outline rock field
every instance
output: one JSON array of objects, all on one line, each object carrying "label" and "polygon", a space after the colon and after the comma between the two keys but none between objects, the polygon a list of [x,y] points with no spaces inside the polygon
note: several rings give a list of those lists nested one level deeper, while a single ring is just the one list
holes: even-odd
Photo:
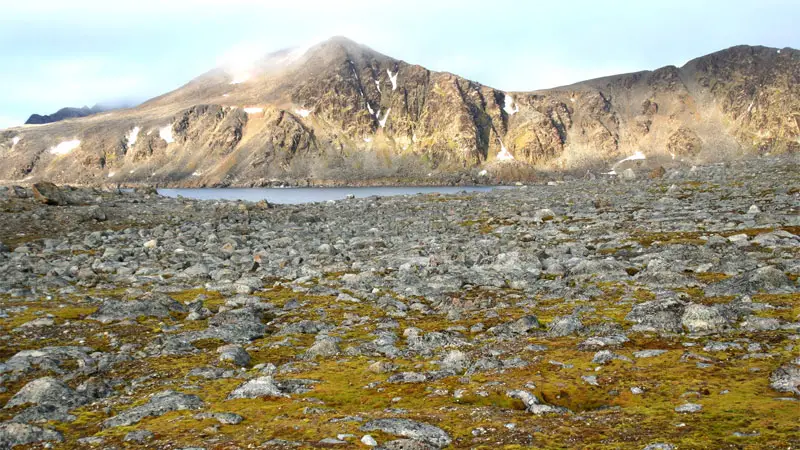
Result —
[{"label": "rock field", "polygon": [[626,174],[624,179],[571,179],[482,193],[383,197],[291,206],[160,197],[152,191],[121,192],[63,188],[45,184],[0,190],[0,448],[121,448],[196,449],[281,448],[582,448],[601,449],[798,448],[800,441],[800,170],[797,158],[762,158],[739,162]]}]

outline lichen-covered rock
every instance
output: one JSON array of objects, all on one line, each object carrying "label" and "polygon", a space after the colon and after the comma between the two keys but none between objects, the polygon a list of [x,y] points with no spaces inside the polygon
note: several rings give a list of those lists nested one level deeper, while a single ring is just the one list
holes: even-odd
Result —
[{"label": "lichen-covered rock", "polygon": [[288,395],[282,392],[276,384],[271,376],[264,376],[248,381],[242,384],[234,390],[227,396],[228,400],[240,398],[278,397],[288,397]]},{"label": "lichen-covered rock", "polygon": [[185,306],[177,302],[170,297],[164,294],[152,294],[136,300],[107,300],[88,318],[104,323],[129,319],[135,319],[139,317],[167,317],[172,312],[186,312]]},{"label": "lichen-covered rock", "polygon": [[62,434],[56,431],[50,430],[27,424],[11,422],[0,423],[0,448],[7,448],[11,449],[20,446],[25,446],[31,444],[48,441],[49,442],[63,442],[64,439]]},{"label": "lichen-covered rock", "polygon": [[147,403],[127,409],[113,417],[106,419],[103,423],[103,428],[109,428],[132,425],[147,417],[157,417],[172,411],[191,410],[201,409],[205,403],[196,395],[186,394],[170,390],[166,390],[157,393],[151,396]]},{"label": "lichen-covered rock", "polygon": [[800,364],[794,364],[790,363],[782,366],[775,370],[770,376],[770,385],[775,391],[792,393],[796,395],[800,396]]},{"label": "lichen-covered rock", "polygon": [[76,407],[86,402],[86,398],[76,392],[64,383],[52,377],[44,377],[29,382],[10,399],[4,407],[7,408],[25,404],[42,405],[56,405],[62,407]]},{"label": "lichen-covered rock", "polygon": [[393,418],[387,418],[385,419],[378,419],[370,421],[360,427],[360,431],[380,431],[389,434],[424,442],[440,448],[445,447],[451,444],[452,439],[447,432],[435,426],[428,424],[407,419]]}]

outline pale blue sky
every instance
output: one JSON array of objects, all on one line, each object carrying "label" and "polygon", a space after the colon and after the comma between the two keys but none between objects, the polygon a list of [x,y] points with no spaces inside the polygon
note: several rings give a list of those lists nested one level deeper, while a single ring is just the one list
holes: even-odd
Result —
[{"label": "pale blue sky", "polygon": [[267,53],[285,47],[304,45],[342,34],[388,55],[437,70],[446,70],[503,90],[530,90],[557,86],[599,76],[660,67],[668,64],[681,65],[691,58],[739,44],[800,48],[800,0],[791,0],[549,1],[470,0],[338,1],[304,0],[263,1],[247,0],[70,0],[2,0],[0,23],[0,128],[20,124],[32,113],[50,113],[64,106],[91,105],[98,102],[140,101],[171,90],[220,63],[235,49]]}]

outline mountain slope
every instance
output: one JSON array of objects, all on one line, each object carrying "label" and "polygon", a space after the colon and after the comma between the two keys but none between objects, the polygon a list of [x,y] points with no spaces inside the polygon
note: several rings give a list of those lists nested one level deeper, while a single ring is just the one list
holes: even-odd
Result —
[{"label": "mountain slope", "polygon": [[47,115],[32,114],[25,122],[26,125],[37,125],[50,123],[72,118],[76,118],[88,116],[96,113],[105,111],[106,109],[98,105],[96,105],[90,109],[87,105],[81,108],[69,107],[62,108],[53,114]]},{"label": "mountain slope", "polygon": [[272,182],[357,183],[388,179],[398,182],[457,180],[465,174],[475,176],[481,168],[501,176],[522,168],[563,169],[598,166],[641,151],[651,159],[718,159],[756,152],[797,151],[800,146],[800,51],[740,46],[692,60],[681,68],[669,66],[656,70],[613,76],[548,90],[529,92],[505,92],[444,72],[436,72],[389,57],[344,38],[334,38],[308,49],[286,50],[270,54],[248,67],[213,69],[179,88],[131,109],[39,126],[0,130],[0,180],[46,179],[61,182],[100,184],[107,182],[171,185],[262,185]]}]

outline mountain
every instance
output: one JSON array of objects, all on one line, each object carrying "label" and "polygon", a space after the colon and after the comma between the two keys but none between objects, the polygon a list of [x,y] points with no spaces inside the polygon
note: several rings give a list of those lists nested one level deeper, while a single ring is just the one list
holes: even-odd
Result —
[{"label": "mountain", "polygon": [[58,110],[57,112],[50,115],[46,115],[32,114],[25,123],[27,125],[37,125],[51,123],[67,119],[85,117],[96,113],[105,111],[106,109],[99,105],[96,105],[91,108],[84,106],[82,108],[66,107]]},{"label": "mountain", "polygon": [[739,46],[695,59],[680,67],[668,66],[655,70],[612,76],[552,89],[529,92],[506,92],[445,72],[437,72],[390,57],[339,36],[309,48],[277,51],[247,66],[213,69],[179,88],[133,108],[34,127],[26,126],[0,131],[0,180],[44,180],[88,184],[116,183],[185,186],[218,185],[248,186],[287,182],[323,184],[453,182],[469,182],[486,173],[498,180],[526,177],[533,170],[572,170],[607,167],[614,161],[639,153],[652,162],[714,160],[767,152],[795,152],[800,149],[800,52],[795,49]]}]

